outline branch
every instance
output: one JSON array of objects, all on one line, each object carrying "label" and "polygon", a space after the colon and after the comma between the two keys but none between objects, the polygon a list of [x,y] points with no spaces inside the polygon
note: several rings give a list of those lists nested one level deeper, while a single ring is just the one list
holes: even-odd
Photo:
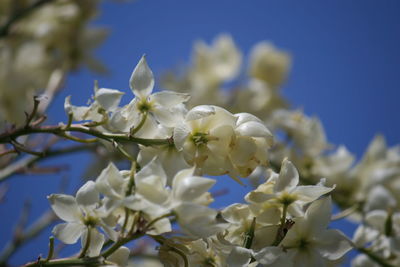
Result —
[{"label": "branch", "polygon": [[25,243],[33,239],[37,236],[53,222],[57,219],[52,211],[47,211],[38,219],[25,231],[20,233],[9,242],[3,250],[0,255],[0,266],[5,266],[10,257]]},{"label": "branch", "polygon": [[36,156],[30,155],[19,160],[7,166],[7,167],[0,171],[0,183],[6,180],[16,173],[24,169],[28,166],[40,161],[48,158],[57,156],[76,152],[86,150],[93,150],[97,145],[90,144],[92,145],[77,145],[65,148],[54,150],[50,150],[43,152],[43,156]]},{"label": "branch", "polygon": [[82,133],[103,139],[110,142],[115,141],[127,141],[146,146],[159,145],[169,145],[173,144],[172,138],[160,139],[149,139],[134,137],[127,134],[120,134],[104,133],[95,129],[90,128],[84,126],[80,124],[74,124],[66,129],[63,125],[55,126],[47,126],[24,128],[19,128],[0,134],[0,143],[8,143],[17,138],[21,136],[33,134],[42,133],[52,134],[57,136],[64,137],[69,132],[77,132]]}]

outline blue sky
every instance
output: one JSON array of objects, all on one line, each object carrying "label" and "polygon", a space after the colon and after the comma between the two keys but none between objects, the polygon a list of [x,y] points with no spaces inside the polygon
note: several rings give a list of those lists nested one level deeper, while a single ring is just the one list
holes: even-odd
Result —
[{"label": "blue sky", "polygon": [[[344,144],[359,157],[376,133],[384,133],[390,146],[400,142],[400,127],[398,115],[400,80],[400,2],[395,0],[374,1],[370,0],[343,0],[331,1],[309,0],[302,1],[276,0],[227,1],[217,0],[187,1],[139,0],[120,4],[108,1],[103,3],[99,17],[94,24],[110,28],[110,36],[102,47],[97,51],[97,55],[110,68],[110,76],[102,77],[84,70],[71,76],[64,92],[49,111],[53,116],[52,123],[65,119],[63,108],[64,96],[72,94],[74,102],[85,103],[92,93],[93,80],[98,79],[101,86],[126,91],[125,99],[131,97],[128,85],[130,74],[142,54],[146,53],[150,66],[158,76],[168,69],[180,63],[189,61],[193,40],[203,39],[209,42],[220,33],[230,33],[239,47],[246,56],[254,44],[267,39],[293,56],[293,67],[288,81],[283,88],[284,95],[292,102],[294,107],[302,108],[308,114],[320,117],[332,144]],[[73,178],[68,190],[73,193],[79,183],[79,178],[88,158],[86,154],[78,157],[66,157],[63,162],[72,163],[78,159],[83,164],[76,164],[68,171],[61,175],[34,177],[17,177],[9,183],[10,192],[7,202],[0,204],[0,214],[7,214],[0,224],[0,247],[10,238],[12,225],[16,220],[24,199],[32,199],[33,218],[37,217],[43,209],[49,207],[45,196],[55,191],[63,175]],[[41,253],[46,254],[48,230],[38,243],[29,245],[12,259],[15,264],[22,263]],[[222,181],[224,186],[232,186],[236,197],[242,198],[248,188],[238,188],[230,181]],[[60,163],[59,159],[49,161],[44,164]]]}]

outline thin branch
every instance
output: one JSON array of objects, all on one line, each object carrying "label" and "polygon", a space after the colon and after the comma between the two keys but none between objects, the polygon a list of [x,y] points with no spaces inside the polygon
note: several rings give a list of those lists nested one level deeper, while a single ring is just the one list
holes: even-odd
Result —
[{"label": "thin branch", "polygon": [[27,229],[18,234],[18,238],[13,238],[6,246],[0,254],[0,266],[4,266],[12,255],[24,244],[33,239],[37,236],[53,222],[57,219],[52,211],[47,211],[38,219]]},{"label": "thin branch", "polygon": [[13,175],[22,170],[35,163],[48,158],[72,153],[85,150],[93,150],[97,145],[90,144],[92,145],[77,145],[59,149],[52,150],[48,150],[45,152],[43,157],[30,155],[23,158],[7,166],[7,167],[0,171],[0,183],[5,181]]},{"label": "thin branch", "polygon": [[33,134],[44,133],[51,134],[63,137],[66,132],[77,132],[86,134],[103,139],[110,142],[115,141],[128,141],[146,146],[159,145],[171,145],[171,138],[163,139],[149,139],[134,137],[127,134],[120,134],[104,133],[100,131],[83,126],[80,124],[74,124],[66,130],[62,125],[54,126],[44,126],[32,128],[18,128],[11,131],[0,134],[0,143],[7,143],[21,136]]}]

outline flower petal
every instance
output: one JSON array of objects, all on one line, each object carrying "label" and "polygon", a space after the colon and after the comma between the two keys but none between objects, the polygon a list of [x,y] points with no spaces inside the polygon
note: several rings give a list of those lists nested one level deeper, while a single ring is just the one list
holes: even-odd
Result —
[{"label": "flower petal", "polygon": [[70,222],[66,223],[64,223],[56,225],[53,229],[52,231],[53,235],[64,243],[67,244],[72,244],[76,243],[80,236],[82,235],[86,228],[82,223]]},{"label": "flower petal", "polygon": [[101,193],[109,197],[114,198],[119,198],[121,194],[124,194],[123,190],[125,182],[124,178],[122,177],[117,168],[111,161],[108,166],[104,169],[103,170],[96,180],[96,189]]},{"label": "flower petal", "polygon": [[90,206],[95,205],[99,202],[100,198],[99,197],[99,193],[96,189],[96,183],[92,181],[88,181],[79,189],[76,195],[76,200],[79,205],[86,206]]},{"label": "flower petal", "polygon": [[[105,240],[105,239],[104,235],[100,233],[94,228],[90,228],[90,244],[86,254],[86,256],[93,257],[94,257],[99,255]],[[81,241],[82,247],[84,247],[85,246],[88,232],[87,230],[83,233]]]},{"label": "flower petal", "polygon": [[154,85],[154,79],[153,74],[147,63],[145,56],[142,56],[139,62],[136,66],[131,76],[130,81],[130,87],[132,90],[135,96],[140,98],[143,99],[147,98],[151,93],[153,89]]},{"label": "flower petal", "polygon": [[119,248],[108,257],[107,256],[107,261],[109,261],[116,264],[118,266],[123,267],[127,265],[128,260],[130,252],[130,251],[127,247],[123,246]]},{"label": "flower petal", "polygon": [[299,174],[296,168],[289,160],[285,159],[284,159],[282,163],[281,169],[279,175],[279,177],[274,187],[274,191],[277,192],[281,192],[285,190],[289,191],[294,188],[296,187],[299,182]]},{"label": "flower petal", "polygon": [[124,93],[117,90],[104,88],[101,88],[95,92],[95,99],[100,105],[103,108],[107,111],[115,111],[119,104],[122,96]]},{"label": "flower petal", "polygon": [[185,119],[186,119],[186,121],[196,120],[213,115],[216,113],[214,106],[206,105],[201,105],[193,108],[188,112]]},{"label": "flower petal", "polygon": [[330,196],[315,201],[309,206],[307,210],[305,215],[306,219],[308,225],[314,234],[318,235],[321,231],[325,231],[325,230],[329,224],[331,219],[332,207],[331,200]]},{"label": "flower petal", "polygon": [[307,203],[311,202],[317,199],[321,196],[327,193],[332,191],[335,187],[330,187],[320,186],[316,185],[318,186],[299,186],[295,188],[292,192],[292,193],[297,195],[298,200]]},{"label": "flower petal", "polygon": [[162,91],[152,94],[150,97],[150,101],[153,101],[162,106],[166,108],[171,108],[177,105],[185,102],[189,100],[190,96],[189,94],[183,93],[179,93],[171,91]]},{"label": "flower petal", "polygon": [[228,266],[237,267],[248,266],[252,256],[252,251],[249,249],[248,249],[241,247],[235,246],[233,248],[228,256],[227,260],[227,264]]},{"label": "flower petal", "polygon": [[216,182],[215,180],[196,176],[192,176],[194,171],[194,167],[187,170],[183,170],[178,173],[175,177],[173,181],[173,193],[176,198],[181,201],[186,201],[190,202],[194,200],[202,195],[210,189]]},{"label": "flower petal", "polygon": [[352,249],[350,242],[346,236],[338,230],[334,229],[330,229],[323,232],[318,236],[318,244],[316,247],[324,258],[331,260],[336,260],[340,258],[346,254],[346,253]]},{"label": "flower petal", "polygon": [[80,221],[81,212],[78,206],[74,197],[68,195],[60,194],[52,194],[46,198],[50,201],[51,207],[58,217],[65,221],[69,222]]}]

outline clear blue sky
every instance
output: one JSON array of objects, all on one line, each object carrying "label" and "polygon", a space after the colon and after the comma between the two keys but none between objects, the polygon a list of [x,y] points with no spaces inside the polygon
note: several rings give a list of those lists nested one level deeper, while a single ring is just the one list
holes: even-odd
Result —
[{"label": "clear blue sky", "polygon": [[[249,1],[217,0],[187,1],[140,0],[121,4],[103,2],[101,13],[95,24],[102,25],[111,29],[110,37],[98,51],[98,55],[109,68],[112,75],[104,77],[84,71],[70,77],[67,88],[50,111],[54,117],[53,122],[64,120],[63,97],[72,94],[74,101],[84,103],[92,93],[93,80],[97,79],[102,87],[126,90],[126,97],[131,97],[128,82],[132,70],[142,54],[146,53],[150,65],[156,75],[179,63],[188,62],[193,41],[197,39],[203,39],[209,42],[219,33],[230,33],[242,51],[247,54],[255,43],[266,39],[292,54],[294,63],[289,80],[284,88],[284,94],[297,107],[302,107],[307,114],[320,116],[327,133],[328,139],[335,144],[344,144],[353,152],[360,156],[374,135],[379,132],[385,135],[390,146],[400,142],[400,129],[398,116],[400,80],[400,2],[395,0],[341,0],[331,1],[309,0],[300,1],[278,0],[253,0]],[[0,204],[0,213],[3,217],[0,227],[0,247],[10,238],[12,225],[16,220],[24,199],[32,199],[34,218],[48,206],[46,195],[56,191],[62,175],[35,177],[19,177],[10,182],[10,195],[5,203]],[[41,253],[46,254],[49,231],[37,243],[29,245],[12,259],[15,264],[22,263]],[[83,164],[75,164],[65,175],[75,179],[69,186],[72,194],[88,157],[83,156],[64,159],[70,164],[78,159]],[[248,188],[232,189],[236,197],[242,197]],[[46,162],[46,164],[60,163],[59,159]]]}]

